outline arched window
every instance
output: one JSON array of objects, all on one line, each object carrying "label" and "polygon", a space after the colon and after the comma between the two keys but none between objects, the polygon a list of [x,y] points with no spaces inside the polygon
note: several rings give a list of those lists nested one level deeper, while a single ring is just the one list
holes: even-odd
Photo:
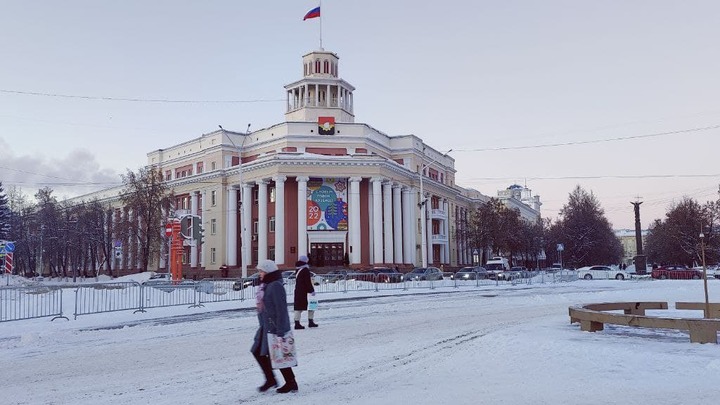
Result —
[{"label": "arched window", "polygon": [[321,68],[320,61],[319,59],[315,61],[315,71],[316,73],[320,73],[321,72]]},{"label": "arched window", "polygon": [[306,64],[304,64],[304,74],[302,75],[307,76],[308,74],[308,65]]},{"label": "arched window", "polygon": [[323,65],[323,73],[329,73],[329,61],[327,60],[325,60]]}]

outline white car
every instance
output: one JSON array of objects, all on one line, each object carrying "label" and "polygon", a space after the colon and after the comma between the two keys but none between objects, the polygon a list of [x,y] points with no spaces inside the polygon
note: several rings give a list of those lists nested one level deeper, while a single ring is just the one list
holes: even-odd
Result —
[{"label": "white car", "polygon": [[611,279],[622,280],[631,278],[630,274],[623,270],[619,269],[615,269],[608,266],[587,266],[581,268],[577,270],[577,274],[578,278],[587,280],[598,279]]}]

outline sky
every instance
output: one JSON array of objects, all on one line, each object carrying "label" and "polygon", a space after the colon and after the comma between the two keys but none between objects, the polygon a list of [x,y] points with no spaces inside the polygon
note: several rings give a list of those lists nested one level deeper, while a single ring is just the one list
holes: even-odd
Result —
[{"label": "sky", "polygon": [[[720,135],[719,76],[720,62],[715,43],[720,34],[719,2],[657,0],[581,2],[568,0],[472,2],[449,0],[439,5],[406,0],[354,2],[327,0],[322,5],[322,46],[340,56],[340,76],[356,87],[354,96],[356,120],[390,135],[416,134],[437,151],[453,150],[457,184],[492,196],[513,183],[525,185],[542,198],[542,216],[555,219],[577,184],[594,194],[615,229],[634,227],[633,201],[640,201],[643,228],[685,196],[703,202],[718,199],[720,171],[714,166]],[[50,186],[60,198],[84,194],[120,182],[120,175],[147,164],[147,153],[199,137],[218,128],[240,131],[265,128],[284,120],[284,85],[302,77],[301,55],[319,48],[320,19],[301,21],[306,12],[319,4],[314,0],[243,2],[224,0],[201,2],[180,0],[104,2],[69,0],[64,2],[7,0],[0,3],[0,162],[2,185],[20,187],[30,196],[40,187]]]},{"label": "sky", "polygon": [[[143,314],[127,311],[81,316],[76,320],[35,319],[0,323],[0,357],[6,367],[0,367],[4,403],[9,404],[268,404],[469,404],[664,404],[716,403],[716,380],[720,365],[720,356],[716,344],[692,344],[686,332],[607,325],[601,333],[582,332],[577,324],[569,324],[568,306],[592,303],[628,301],[670,301],[670,310],[647,312],[649,316],[701,317],[701,311],[675,311],[674,301],[703,301],[703,288],[700,280],[583,280],[561,283],[540,283],[537,279],[530,285],[516,285],[402,290],[352,291],[345,293],[319,293],[318,328],[295,331],[299,365],[294,370],[299,386],[298,394],[256,393],[264,378],[249,351],[257,325],[253,300],[208,304],[202,308],[175,307],[150,309]],[[73,309],[74,288],[65,288],[63,299],[69,315]],[[720,300],[719,280],[709,280],[711,303]]]}]

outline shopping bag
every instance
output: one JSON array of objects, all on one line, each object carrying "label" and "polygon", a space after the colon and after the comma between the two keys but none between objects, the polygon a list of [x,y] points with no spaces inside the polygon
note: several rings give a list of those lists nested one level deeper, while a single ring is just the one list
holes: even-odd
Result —
[{"label": "shopping bag", "polygon": [[268,333],[268,346],[271,363],[273,369],[279,369],[297,366],[297,362],[295,342],[292,330],[290,330],[282,336],[271,333]]},{"label": "shopping bag", "polygon": [[308,310],[310,311],[314,311],[318,309],[318,299],[310,294],[308,294]]}]

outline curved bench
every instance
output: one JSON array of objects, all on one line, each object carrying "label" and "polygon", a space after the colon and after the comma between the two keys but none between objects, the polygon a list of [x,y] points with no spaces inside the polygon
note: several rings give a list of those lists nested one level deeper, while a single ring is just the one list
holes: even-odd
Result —
[{"label": "curved bench", "polygon": [[[594,332],[603,330],[605,324],[611,324],[640,327],[685,330],[689,332],[691,343],[718,343],[717,334],[720,329],[720,319],[686,318],[666,318],[645,316],[645,310],[652,309],[657,310],[669,308],[667,302],[615,302],[613,303],[595,303],[569,307],[569,314],[571,323],[580,323],[582,331]],[[697,303],[676,303],[676,309],[703,309],[705,304]],[[624,314],[604,312],[622,310]]]}]

